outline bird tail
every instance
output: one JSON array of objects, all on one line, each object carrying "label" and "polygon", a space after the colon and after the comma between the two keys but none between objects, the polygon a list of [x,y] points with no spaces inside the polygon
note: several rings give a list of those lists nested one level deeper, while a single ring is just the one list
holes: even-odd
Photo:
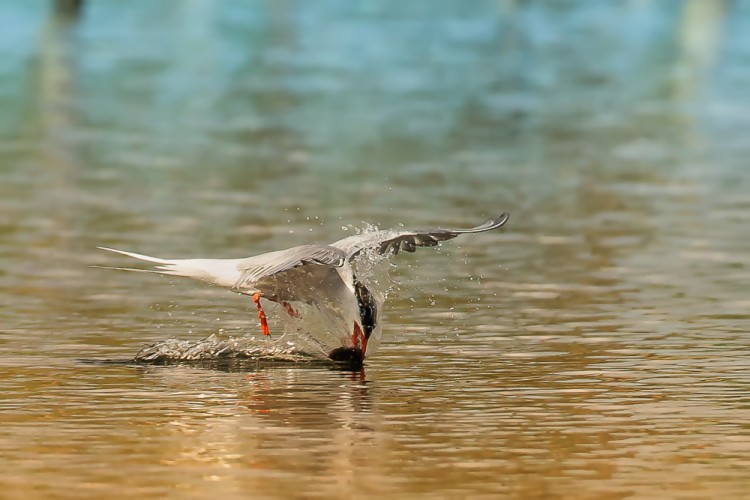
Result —
[{"label": "bird tail", "polygon": [[123,255],[136,259],[154,264],[155,269],[147,269],[101,266],[91,266],[101,268],[134,272],[143,272],[174,276],[187,277],[226,287],[233,288],[241,274],[237,266],[239,259],[164,259],[106,247],[97,247],[99,249]]}]

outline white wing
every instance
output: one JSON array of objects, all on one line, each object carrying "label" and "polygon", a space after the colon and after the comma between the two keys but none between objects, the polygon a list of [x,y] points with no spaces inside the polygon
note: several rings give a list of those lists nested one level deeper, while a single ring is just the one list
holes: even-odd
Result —
[{"label": "white wing", "polygon": [[233,287],[239,289],[245,288],[265,278],[271,277],[286,271],[307,265],[315,265],[331,267],[342,267],[346,261],[346,254],[340,249],[325,245],[303,245],[284,250],[267,253],[241,260],[238,266],[241,274]]}]

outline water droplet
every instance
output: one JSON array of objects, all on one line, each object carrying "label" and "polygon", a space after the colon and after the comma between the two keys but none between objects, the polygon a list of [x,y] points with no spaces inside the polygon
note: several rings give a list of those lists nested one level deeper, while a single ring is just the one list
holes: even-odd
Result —
[{"label": "water droplet", "polygon": [[347,231],[348,229],[348,227],[344,225],[342,225],[341,228],[343,231]]}]

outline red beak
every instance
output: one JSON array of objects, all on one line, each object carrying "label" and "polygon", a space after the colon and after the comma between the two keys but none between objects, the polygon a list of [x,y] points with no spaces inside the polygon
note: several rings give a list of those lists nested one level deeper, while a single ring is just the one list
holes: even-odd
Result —
[{"label": "red beak", "polygon": [[361,346],[363,360],[365,358],[366,354],[368,339],[363,335],[362,334],[361,341]]},{"label": "red beak", "polygon": [[359,324],[355,321],[352,335],[352,339],[353,347],[359,347],[362,351],[362,355],[363,359],[365,358],[368,340],[364,334]]}]

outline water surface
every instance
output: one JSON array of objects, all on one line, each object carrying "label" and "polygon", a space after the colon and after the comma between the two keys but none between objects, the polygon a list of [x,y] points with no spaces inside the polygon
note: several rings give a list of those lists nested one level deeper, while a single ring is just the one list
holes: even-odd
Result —
[{"label": "water surface", "polygon": [[[508,1],[351,2],[343,1],[166,2],[91,0],[78,21],[52,16],[44,2],[4,2],[0,42],[0,483],[5,498],[244,498],[300,497],[743,498],[750,486],[750,344],[748,340],[750,261],[750,127],[750,12],[745,2],[583,2],[551,5]],[[505,230],[461,239],[395,259],[382,346],[360,374],[315,366],[252,366],[240,371],[98,363],[132,357],[143,345],[172,337],[195,340],[211,335],[258,335],[255,307],[249,299],[189,281],[90,269],[113,261],[94,247],[104,245],[168,257],[239,257],[313,241],[334,241],[369,223],[388,226],[472,225],[508,209],[513,215]]]}]

